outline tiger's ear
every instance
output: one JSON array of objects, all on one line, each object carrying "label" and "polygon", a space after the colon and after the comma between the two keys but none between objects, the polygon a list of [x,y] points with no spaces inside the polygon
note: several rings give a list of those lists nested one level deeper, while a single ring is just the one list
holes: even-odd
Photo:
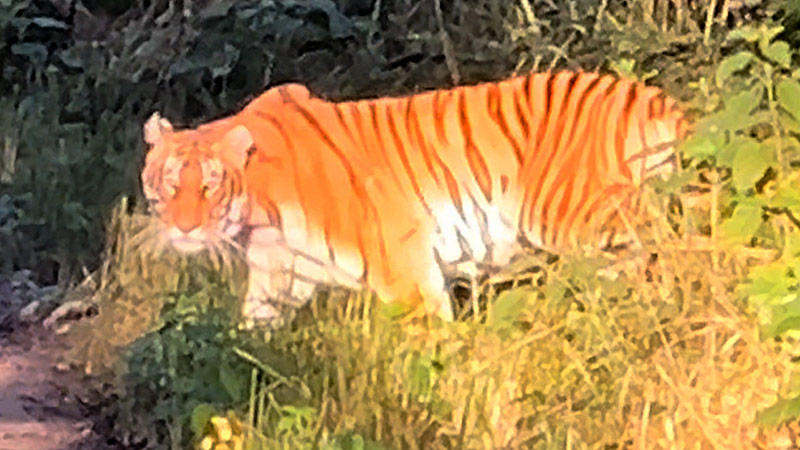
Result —
[{"label": "tiger's ear", "polygon": [[143,128],[145,141],[152,146],[158,145],[162,140],[164,133],[171,132],[173,128],[169,121],[161,117],[157,111],[148,119]]},{"label": "tiger's ear", "polygon": [[221,142],[222,148],[225,153],[237,167],[244,167],[248,157],[250,149],[254,146],[254,140],[249,130],[243,125],[237,125],[226,133]]}]

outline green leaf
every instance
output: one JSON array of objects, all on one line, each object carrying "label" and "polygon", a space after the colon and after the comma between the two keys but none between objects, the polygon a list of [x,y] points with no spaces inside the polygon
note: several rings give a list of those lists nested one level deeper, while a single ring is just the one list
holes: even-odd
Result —
[{"label": "green leaf", "polygon": [[779,105],[792,115],[795,119],[800,120],[800,82],[795,79],[784,79],[779,82],[776,87],[776,95]]},{"label": "green leaf", "polygon": [[786,207],[797,212],[800,208],[800,188],[793,183],[782,183],[777,191],[775,196],[770,201],[770,206],[778,208]]},{"label": "green leaf", "polygon": [[[784,247],[781,254],[781,259],[786,260],[790,260],[793,264],[793,266],[799,262],[796,258],[800,255],[800,236],[794,233],[786,236]],[[800,269],[795,268],[795,273],[800,275]]]},{"label": "green leaf", "polygon": [[[725,100],[725,106],[724,110],[725,122],[732,121],[736,122],[749,115],[758,105],[763,97],[764,89],[759,83],[748,90],[736,93]],[[735,129],[735,125],[731,125],[723,123],[724,128]]]},{"label": "green leaf", "polygon": [[756,181],[762,177],[765,171],[775,160],[775,154],[772,147],[763,145],[757,141],[750,139],[744,139],[740,145],[732,161],[733,179],[734,186],[740,193],[752,187]]},{"label": "green leaf", "polygon": [[210,404],[205,403],[201,403],[192,410],[190,422],[191,429],[196,435],[200,435],[211,417],[213,417],[216,411]]},{"label": "green leaf", "polygon": [[771,41],[779,34],[783,31],[784,27],[780,26],[770,27],[768,28],[766,25],[762,24],[759,30],[760,35],[758,43],[759,49],[762,53],[767,54]]},{"label": "green leaf", "polygon": [[754,143],[753,139],[744,137],[736,134],[730,141],[720,148],[716,155],[716,160],[718,164],[723,166],[732,167],[736,156],[742,147]]},{"label": "green leaf", "polygon": [[617,61],[611,61],[611,68],[619,77],[631,79],[635,78],[634,67],[636,63],[635,59],[627,58],[623,58]]},{"label": "green leaf", "polygon": [[378,309],[382,317],[389,320],[396,320],[408,314],[411,310],[410,306],[404,302],[378,302]]},{"label": "green leaf", "polygon": [[655,189],[657,194],[666,193],[670,194],[677,193],[685,186],[695,181],[697,174],[694,170],[684,170],[679,172],[674,172],[665,179],[658,177],[651,178],[648,182]]},{"label": "green leaf", "polygon": [[748,51],[743,51],[730,56],[729,56],[722,60],[718,67],[716,77],[716,82],[718,87],[723,87],[724,83],[736,72],[742,70],[750,64],[755,57],[754,54]]},{"label": "green leaf", "polygon": [[49,17],[36,17],[31,20],[33,24],[43,28],[68,29],[68,25],[62,21],[57,20]]},{"label": "green leaf", "polygon": [[720,225],[720,232],[724,240],[732,244],[741,243],[750,238],[758,229],[762,221],[761,216],[762,207],[761,203],[755,200],[750,200],[739,203],[736,207],[731,217]]},{"label": "green leaf", "polygon": [[531,288],[525,288],[521,289],[514,289],[503,292],[495,301],[492,306],[488,320],[488,324],[494,328],[506,328],[512,326],[515,321],[519,319],[521,314],[525,311],[525,307],[529,299],[535,294]]},{"label": "green leaf", "polygon": [[[765,266],[754,267],[748,275],[749,282],[744,287],[745,294],[749,297],[782,297],[788,294],[793,285],[789,284],[789,280],[786,276],[786,267],[782,264],[776,263]],[[764,302],[759,300],[757,303],[762,306]]]},{"label": "green leaf", "polygon": [[781,127],[785,129],[785,131],[793,133],[800,134],[800,121],[799,121],[787,114],[779,115],[779,123]]},{"label": "green leaf", "polygon": [[224,17],[228,14],[230,10],[233,5],[233,2],[211,2],[208,7],[203,8],[198,12],[197,17],[202,20],[206,20],[215,18],[220,17]]},{"label": "green leaf", "polygon": [[418,397],[427,398],[431,392],[433,372],[433,365],[429,356],[411,355],[411,359],[408,370],[409,386],[411,391]]},{"label": "green leaf", "polygon": [[789,68],[791,60],[791,52],[789,44],[783,41],[776,41],[769,45],[765,51],[765,55],[772,60],[778,63],[782,67]]},{"label": "green leaf", "polygon": [[792,317],[782,318],[776,317],[773,321],[777,323],[771,331],[766,337],[770,338],[778,336],[788,331],[795,330],[800,330],[800,316],[790,316]]},{"label": "green leaf", "polygon": [[750,26],[744,26],[733,30],[728,34],[727,39],[730,40],[735,40],[742,39],[748,42],[755,42],[759,39],[760,35],[759,30],[754,27]]},{"label": "green leaf", "polygon": [[713,156],[717,153],[717,148],[710,136],[701,134],[695,134],[687,139],[681,146],[681,151],[688,156],[695,158],[702,159]]},{"label": "green leaf", "polygon": [[790,420],[800,417],[800,396],[789,399],[784,399],[780,400],[775,404],[759,412],[757,416],[757,421],[760,425],[774,427],[782,424],[789,420]]},{"label": "green leaf", "polygon": [[243,389],[242,388],[242,380],[230,366],[226,364],[222,364],[219,369],[219,378],[221,383],[233,402],[237,402],[241,401]]},{"label": "green leaf", "polygon": [[42,65],[46,60],[49,53],[45,45],[37,43],[19,43],[11,46],[12,53],[20,56],[24,56],[30,59],[33,64],[38,65]]}]

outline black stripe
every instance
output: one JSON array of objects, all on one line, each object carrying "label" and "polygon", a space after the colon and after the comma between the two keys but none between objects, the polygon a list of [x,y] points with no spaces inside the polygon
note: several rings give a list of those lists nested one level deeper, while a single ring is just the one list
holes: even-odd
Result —
[{"label": "black stripe", "polygon": [[[558,114],[556,127],[554,137],[553,147],[548,149],[544,166],[542,173],[544,177],[550,172],[553,161],[558,153],[564,151],[560,145],[563,135],[563,129],[567,116],[567,107],[571,97],[574,92],[573,88],[578,78],[581,74],[577,72],[572,72],[569,76],[565,90],[560,93],[562,97],[561,106],[557,113]],[[554,114],[551,110],[553,91],[553,78],[549,78],[547,82],[546,96],[547,102],[546,108],[547,114],[544,118],[546,126],[549,122],[550,116]],[[533,214],[533,208],[541,195],[546,195],[547,189],[543,180],[540,182],[535,182],[536,187],[531,198],[531,209],[530,214]],[[543,208],[541,221],[543,227],[546,222],[548,211],[548,205],[543,203]],[[542,130],[540,130],[540,137],[537,141],[537,147],[541,144]]]},{"label": "black stripe", "polygon": [[499,126],[501,133],[505,136],[512,148],[518,164],[522,164],[522,153],[519,145],[510,132],[505,116],[502,109],[502,93],[499,86],[495,85],[490,85],[487,90],[487,108],[489,115],[495,123]]},{"label": "black stripe", "polygon": [[285,85],[280,87],[279,86],[278,91],[280,96],[283,103],[286,104],[295,102],[295,101],[289,92],[287,86]]},{"label": "black stripe", "polygon": [[[466,89],[459,89],[458,108],[460,127],[465,139],[465,151],[469,168],[480,189],[485,198],[488,202],[492,202],[492,182],[490,173],[484,159],[475,145],[471,130],[471,125],[468,118],[466,109]],[[485,181],[489,184],[487,186],[481,181]],[[479,166],[476,172],[475,163]]]},{"label": "black stripe", "polygon": [[538,150],[542,140],[548,128],[551,114],[551,108],[553,92],[553,86],[556,76],[551,73],[548,73],[548,77],[545,83],[545,94],[544,99],[545,103],[545,107],[541,114],[541,118],[537,126],[536,145]]},{"label": "black stripe", "polygon": [[637,96],[637,92],[638,84],[634,83],[630,83],[629,85],[625,103],[616,124],[614,145],[615,153],[619,167],[630,176],[630,170],[625,161],[625,139],[627,135],[629,124],[630,114]]},{"label": "black stripe", "polygon": [[379,149],[385,153],[385,146],[380,132],[380,128],[378,123],[377,106],[376,101],[369,101],[369,109],[372,126],[375,134]]},{"label": "black stripe", "polygon": [[621,79],[619,78],[614,78],[612,83],[605,89],[604,94],[606,97],[610,97],[613,95],[614,91],[618,85],[621,81]]},{"label": "black stripe", "polygon": [[446,93],[449,97],[452,93],[451,91],[447,91],[437,90],[434,94],[433,102],[434,124],[437,134],[438,140],[447,146],[448,142],[444,126],[444,122],[443,111],[442,111],[439,103],[439,99],[441,95]]},{"label": "black stripe", "polygon": [[561,111],[565,111],[569,101],[574,93],[574,88],[577,82],[584,74],[577,72],[573,72],[570,76],[565,90],[565,94],[562,100]]},{"label": "black stripe", "polygon": [[433,216],[431,209],[427,203],[417,182],[416,177],[412,169],[402,141],[399,135],[393,115],[391,105],[386,106],[386,115],[388,123],[388,127],[391,134],[403,167],[408,177],[416,196],[429,216]]},{"label": "black stripe", "polygon": [[405,115],[405,125],[409,132],[409,138],[414,137],[417,146],[423,157],[427,169],[434,181],[437,187],[441,188],[441,182],[437,174],[434,169],[430,154],[430,150],[425,142],[425,138],[420,128],[418,116],[416,113],[416,109],[413,104],[417,96],[412,96],[407,99]]},{"label": "black stripe", "polygon": [[458,105],[459,123],[461,131],[464,136],[466,146],[468,147],[472,145],[473,141],[472,142],[471,127],[467,122],[465,93],[465,89],[460,89],[457,94],[458,94]]},{"label": "black stripe", "polygon": [[[606,150],[605,146],[600,145],[600,156],[595,151],[597,147],[585,149],[594,142],[596,146],[601,142],[596,134],[596,128],[591,128],[579,134],[579,141],[576,148],[584,149],[577,164],[586,165],[587,175],[578,177],[576,173],[565,173],[555,180],[556,184],[566,182],[566,190],[570,195],[564,197],[556,210],[557,214],[564,204],[567,208],[563,217],[559,217],[559,225],[564,228],[556,233],[556,238],[560,235],[566,238],[570,237],[576,220],[581,221],[578,213],[587,201],[593,181],[603,174],[597,168],[598,160]],[[590,118],[586,120],[596,120],[598,115],[596,109],[602,106],[605,95],[595,96],[594,101],[589,105],[589,109],[586,113]],[[594,123],[587,123],[588,127],[605,125]],[[570,203],[574,203],[576,209],[569,209]],[[577,202],[572,202],[576,195],[580,195]],[[564,220],[571,216],[570,220]],[[607,77],[597,77],[602,79]]]},{"label": "black stripe", "polygon": [[[573,140],[576,132],[581,124],[580,121],[586,103],[590,95],[592,95],[604,77],[596,76],[583,90],[575,109],[575,122],[569,131],[569,135],[565,143],[565,148],[568,148],[570,144]],[[589,117],[584,120],[590,120],[593,118]],[[592,124],[587,124],[588,128],[592,126]]]},{"label": "black stripe", "polygon": [[[255,115],[271,123],[276,128],[289,149],[288,153],[291,159],[292,170],[296,171],[296,153],[289,135],[279,120],[270,114],[260,111],[255,111]],[[283,230],[282,219],[280,215],[280,212],[275,204],[270,199],[267,203],[273,206],[278,219],[278,223],[279,229]],[[296,186],[295,187],[298,193],[300,192],[299,188],[296,184],[300,182],[298,177],[294,177]],[[273,218],[270,218],[272,223]]]},{"label": "black stripe", "polygon": [[372,125],[378,144],[378,151],[386,163],[389,168],[388,172],[397,186],[402,186],[399,176],[393,168],[391,162],[391,156],[387,150],[387,147],[381,132],[377,107],[383,105],[378,103],[378,101],[369,101],[369,107]]},{"label": "black stripe", "polygon": [[[661,91],[651,98],[649,102],[648,109],[649,116],[648,117],[649,120],[653,120],[655,118],[659,118],[663,116],[664,110],[665,94]],[[656,102],[657,106],[654,106],[654,102]]]},{"label": "black stripe", "polygon": [[327,220],[324,221],[323,232],[324,237],[326,246],[328,251],[328,257],[332,265],[336,265],[336,259],[334,249],[331,241],[330,224],[330,220],[326,217]]},{"label": "black stripe", "polygon": [[[523,91],[523,95],[525,99],[525,103],[528,111],[532,110],[531,101],[531,92],[535,74],[530,74],[526,77]],[[548,79],[553,77],[553,73],[548,73]]]},{"label": "black stripe", "polygon": [[367,144],[367,140],[364,133],[362,121],[362,115],[358,108],[358,103],[350,103],[350,113],[352,114],[358,134],[360,138],[361,143],[363,150],[369,152],[369,147]]},{"label": "black stripe", "polygon": [[[520,96],[516,90],[513,95],[514,100],[515,112],[521,128],[523,132],[524,141],[526,146],[529,138],[530,126],[528,120],[520,102]],[[526,102],[527,107],[529,108],[525,111],[530,111],[530,105]]]},{"label": "black stripe", "polygon": [[289,104],[301,115],[323,141],[327,145],[328,145],[337,157],[348,175],[349,181],[355,192],[359,195],[366,197],[362,188],[359,184],[355,171],[343,152],[332,140],[319,123],[307,109],[292,99],[291,96],[287,96]]},{"label": "black stripe", "polygon": [[341,110],[343,106],[333,103],[329,103],[333,109],[336,115],[340,125],[344,130],[351,142],[356,146],[357,142],[354,137],[349,127],[346,122],[343,114]]}]

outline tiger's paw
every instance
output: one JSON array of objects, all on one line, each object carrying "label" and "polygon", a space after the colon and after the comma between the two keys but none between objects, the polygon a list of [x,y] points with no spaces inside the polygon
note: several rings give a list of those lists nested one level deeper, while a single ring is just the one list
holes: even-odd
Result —
[{"label": "tiger's paw", "polygon": [[242,310],[242,317],[245,329],[252,329],[258,326],[263,327],[267,327],[276,323],[281,316],[280,311],[270,304],[269,300],[248,297],[244,302]]}]

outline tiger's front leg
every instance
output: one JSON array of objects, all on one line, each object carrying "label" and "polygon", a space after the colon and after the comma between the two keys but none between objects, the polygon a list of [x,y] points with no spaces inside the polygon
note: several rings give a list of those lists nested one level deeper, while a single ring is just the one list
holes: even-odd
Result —
[{"label": "tiger's front leg", "polygon": [[248,289],[242,309],[242,315],[246,322],[270,322],[280,317],[279,303],[285,303],[289,300],[298,304],[310,298],[315,286],[304,283],[295,282],[293,275],[295,256],[291,249],[287,246],[280,230],[274,227],[260,227],[252,230],[249,237],[249,243],[247,249],[248,277]]}]

